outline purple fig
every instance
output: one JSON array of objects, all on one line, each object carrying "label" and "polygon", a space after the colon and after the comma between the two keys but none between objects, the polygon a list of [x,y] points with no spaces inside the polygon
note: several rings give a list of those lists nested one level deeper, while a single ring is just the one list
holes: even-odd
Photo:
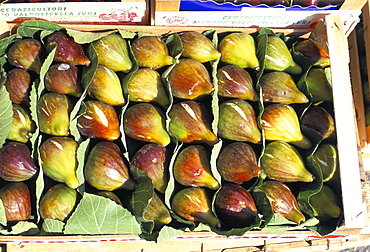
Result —
[{"label": "purple fig", "polygon": [[141,147],[135,154],[131,161],[131,166],[143,171],[149,175],[147,176],[151,179],[155,189],[161,193],[165,192],[168,182],[168,172],[166,152],[166,148],[158,144],[148,143]]},{"label": "purple fig", "polygon": [[335,131],[335,127],[334,118],[329,114],[327,110],[322,107],[318,106],[311,106],[304,114],[301,121],[301,125],[303,125],[318,132],[320,134],[321,134],[323,139],[326,139],[334,135]]},{"label": "purple fig", "polygon": [[262,170],[257,163],[257,158],[255,152],[252,147],[248,144],[243,142],[235,142],[225,146],[220,152],[216,162],[218,171],[223,179],[229,182],[233,182],[237,184],[242,184],[242,183],[250,180],[255,177],[258,177]]},{"label": "purple fig", "polygon": [[10,98],[11,101],[16,104],[29,105],[29,95],[31,87],[31,78],[30,74],[26,70],[19,68],[12,68],[7,74],[5,85],[7,91],[8,91]]},{"label": "purple fig", "polygon": [[57,63],[50,66],[45,76],[45,87],[48,91],[63,94],[68,94],[76,97],[80,97],[83,91],[81,85],[79,77],[79,72],[78,68],[74,65],[66,63]]},{"label": "purple fig", "polygon": [[169,127],[169,132],[179,140],[179,141],[187,143],[204,142],[210,145],[213,145],[218,142],[217,136],[213,133],[209,122],[210,118],[208,118],[207,110],[205,108],[202,104],[195,101],[190,100],[174,104],[171,109],[169,113],[170,120]]},{"label": "purple fig", "polygon": [[31,115],[29,110],[17,104],[13,104],[13,118],[11,130],[7,138],[7,139],[24,143],[27,143],[28,141],[32,136],[36,129],[36,125],[35,122],[31,119]]},{"label": "purple fig", "polygon": [[222,186],[218,192],[215,199],[215,210],[216,214],[222,222],[226,225],[230,227],[234,227],[238,228],[247,227],[252,224],[258,215],[258,211],[253,198],[251,194],[243,187],[239,185],[231,183],[229,183]]},{"label": "purple fig", "polygon": [[180,152],[176,158],[173,168],[173,172],[175,180],[182,185],[187,186],[193,186],[206,187],[210,189],[215,190],[219,188],[220,186],[219,182],[216,180],[211,171],[209,156],[205,148],[201,145],[189,145]]},{"label": "purple fig", "polygon": [[22,221],[29,220],[31,216],[31,197],[30,192],[28,187],[25,183],[21,182],[15,182],[11,183],[7,183],[4,187],[0,189],[0,200],[1,200],[5,210],[5,214],[7,222],[14,221]]},{"label": "purple fig", "polygon": [[128,108],[125,112],[123,120],[124,132],[130,137],[137,140],[160,144],[162,146],[167,146],[171,141],[170,137],[165,128],[164,113],[158,108],[156,106],[149,103],[138,103]]},{"label": "purple fig", "polygon": [[152,197],[149,202],[143,214],[144,219],[146,220],[150,220],[154,221],[155,226],[158,227],[168,224],[172,221],[172,218],[168,208],[167,207],[155,192],[154,192]]},{"label": "purple fig", "polygon": [[134,180],[131,178],[120,148],[114,143],[109,141],[108,141],[100,141],[92,148],[87,158],[84,168],[84,172],[85,178],[88,183],[95,188],[99,190],[114,191],[112,190],[122,189],[133,190],[136,184]]},{"label": "purple fig", "polygon": [[24,181],[29,179],[33,177],[38,173],[38,169],[35,164],[32,158],[31,153],[27,145],[23,143],[15,142],[7,142],[0,150],[0,177],[6,181],[15,182]]},{"label": "purple fig", "polygon": [[301,41],[294,46],[294,50],[301,53],[305,56],[311,60],[314,66],[318,66],[323,68],[329,66],[330,66],[330,57],[328,51],[320,44],[316,41],[312,39],[306,39]]}]

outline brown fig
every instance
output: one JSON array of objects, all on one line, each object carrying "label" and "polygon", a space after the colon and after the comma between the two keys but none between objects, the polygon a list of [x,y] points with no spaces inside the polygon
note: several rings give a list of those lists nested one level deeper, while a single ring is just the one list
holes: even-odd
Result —
[{"label": "brown fig", "polygon": [[305,56],[309,58],[312,62],[314,66],[318,66],[323,68],[329,66],[330,66],[330,59],[328,51],[320,44],[316,41],[312,39],[306,39],[301,41],[294,46],[294,50],[301,53]]},{"label": "brown fig", "polygon": [[125,111],[123,121],[124,132],[130,137],[137,140],[155,143],[159,144],[163,146],[167,146],[171,141],[170,137],[166,130],[165,126],[164,117],[164,113],[158,108],[156,106],[149,103],[139,103],[130,107]]},{"label": "brown fig", "polygon": [[36,125],[35,123],[31,118],[31,114],[29,110],[17,104],[13,104],[13,118],[11,130],[7,138],[7,139],[24,143],[27,143],[28,141],[33,135],[36,129]]},{"label": "brown fig", "polygon": [[326,139],[334,135],[335,130],[335,126],[334,119],[325,108],[318,106],[311,106],[304,114],[301,121],[301,125],[303,125],[318,132],[320,134],[321,134],[323,139]]},{"label": "brown fig", "polygon": [[96,193],[98,194],[96,195],[102,196],[109,199],[113,201],[119,205],[123,207],[123,205],[120,199],[114,192],[110,191],[100,191]]},{"label": "brown fig", "polygon": [[237,184],[242,184],[242,183],[250,180],[255,177],[258,177],[262,170],[257,163],[257,158],[255,152],[252,147],[248,144],[243,142],[235,142],[225,146],[220,152],[216,162],[218,171],[223,179],[229,182],[233,182]]},{"label": "brown fig", "polygon": [[113,107],[109,105],[99,101],[95,100],[90,100],[85,102],[86,108],[85,112],[78,117],[77,121],[77,125],[78,129],[81,134],[90,138],[96,138],[106,140],[117,140],[121,135],[119,127],[119,122],[117,113]]},{"label": "brown fig", "polygon": [[8,91],[10,98],[11,101],[16,104],[29,105],[29,95],[31,87],[31,78],[30,74],[26,70],[19,68],[13,68],[7,73],[5,85],[7,91]]},{"label": "brown fig", "polygon": [[171,88],[173,96],[178,98],[185,99],[195,99],[201,96],[209,94],[213,89],[210,76],[207,69],[203,64],[196,60],[187,58],[183,58],[173,67],[168,76],[168,82]]},{"label": "brown fig", "polygon": [[32,207],[31,206],[31,197],[30,192],[28,187],[25,183],[21,182],[14,182],[12,183],[7,183],[4,187],[0,189],[0,199],[4,207],[6,219],[8,222],[15,221],[22,221],[29,220],[31,216]]},{"label": "brown fig", "polygon": [[143,214],[144,219],[147,220],[152,220],[157,228],[166,224],[169,224],[172,220],[171,214],[170,213],[167,207],[156,193],[154,192],[152,197],[149,202]]}]

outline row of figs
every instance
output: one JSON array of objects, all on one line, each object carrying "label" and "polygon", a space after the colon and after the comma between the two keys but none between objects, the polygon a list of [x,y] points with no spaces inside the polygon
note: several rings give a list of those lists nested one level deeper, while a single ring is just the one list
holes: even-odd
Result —
[{"label": "row of figs", "polygon": [[[3,81],[12,106],[13,121],[0,152],[0,174],[2,185],[0,194],[9,226],[15,221],[32,220],[40,225],[49,218],[66,223],[86,192],[108,198],[139,216],[135,216],[138,222],[150,222],[153,227],[149,230],[142,224],[144,234],[159,231],[163,226],[194,225],[205,223],[215,232],[266,228],[271,219],[284,218],[283,224],[303,224],[310,219],[317,219],[319,224],[338,222],[341,216],[340,194],[335,130],[330,79],[327,74],[330,69],[329,55],[325,48],[313,40],[279,35],[267,29],[255,34],[240,32],[225,33],[185,31],[163,37],[152,34],[138,34],[128,37],[117,30],[95,37],[88,43],[77,42],[67,28],[0,41],[9,44],[3,56]],[[151,186],[144,190],[142,175]],[[137,197],[145,204],[137,209]]]}]

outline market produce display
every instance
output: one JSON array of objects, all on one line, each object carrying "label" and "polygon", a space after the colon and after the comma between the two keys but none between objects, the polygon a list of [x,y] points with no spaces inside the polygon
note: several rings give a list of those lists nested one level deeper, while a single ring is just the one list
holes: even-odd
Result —
[{"label": "market produce display", "polygon": [[[330,79],[330,64],[328,52],[315,41],[262,29],[256,33],[179,32],[160,36],[147,33],[118,30],[99,32],[77,31],[44,21],[26,21],[19,26],[15,34],[0,40],[1,68],[0,105],[0,172],[1,182],[0,233],[49,235],[60,234],[137,234],[148,240],[163,240],[184,231],[210,230],[223,235],[241,235],[250,230],[274,230],[309,229],[321,235],[333,232],[342,222],[335,128]],[[333,204],[330,208],[320,208],[327,204]]]}]

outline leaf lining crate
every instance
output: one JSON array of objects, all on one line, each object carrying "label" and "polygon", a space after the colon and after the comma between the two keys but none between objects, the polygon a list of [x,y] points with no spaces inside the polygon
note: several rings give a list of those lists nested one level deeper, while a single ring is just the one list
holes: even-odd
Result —
[{"label": "leaf lining crate", "polygon": [[[344,223],[341,223],[338,232],[345,235],[351,233],[353,234],[353,229],[357,232],[365,226],[364,219],[365,212],[363,200],[361,196],[360,171],[361,158],[358,152],[356,130],[356,125],[348,65],[349,63],[348,45],[342,18],[338,16],[326,16],[326,25],[322,24],[318,25],[314,30],[282,29],[274,29],[275,32],[281,32],[293,36],[299,36],[303,38],[312,38],[320,42],[328,47],[331,62],[332,86],[337,139],[337,146],[339,158],[340,176],[344,219]],[[209,29],[204,27],[157,27],[135,26],[119,27],[119,29],[130,32],[147,32],[159,35],[189,30],[202,32]],[[24,249],[30,251],[34,243],[38,243],[39,240],[44,240],[43,236],[25,236],[17,236],[10,239],[21,241],[23,247],[21,248],[14,243],[10,242],[8,248],[12,248],[15,250]],[[122,239],[131,246],[137,247],[139,251],[146,248],[151,242],[142,240],[135,235],[125,234],[127,235],[117,234],[117,238]],[[104,25],[90,26],[68,25],[63,27],[84,31],[105,31],[118,28]],[[259,31],[259,29],[253,28],[216,28],[217,33],[239,31],[250,33],[254,33]],[[252,230],[251,233],[246,232],[245,237],[252,235],[262,236],[266,234],[267,239],[275,233],[267,230],[257,231]],[[72,241],[70,236],[62,236],[51,237],[52,243],[57,240],[64,244],[77,241]],[[301,234],[298,239],[312,235],[312,233],[307,231],[297,232],[281,229],[288,234]],[[208,235],[214,233],[210,232],[206,232],[202,243],[207,244],[213,249],[214,240],[210,239]],[[92,242],[93,236],[76,236],[83,240]],[[186,231],[185,236],[195,234]],[[216,236],[216,239],[223,239],[222,236]],[[16,27],[11,27],[13,32],[18,28]],[[97,235],[100,234],[97,230],[96,233],[88,233]],[[225,245],[214,245],[224,248]],[[118,244],[114,243],[109,245],[115,246]],[[9,237],[3,236],[4,240]],[[226,241],[232,242],[231,238]],[[196,235],[203,234],[196,232]],[[176,241],[172,241],[176,245]],[[101,236],[96,236],[102,239]],[[80,233],[83,235],[87,233]]]}]

